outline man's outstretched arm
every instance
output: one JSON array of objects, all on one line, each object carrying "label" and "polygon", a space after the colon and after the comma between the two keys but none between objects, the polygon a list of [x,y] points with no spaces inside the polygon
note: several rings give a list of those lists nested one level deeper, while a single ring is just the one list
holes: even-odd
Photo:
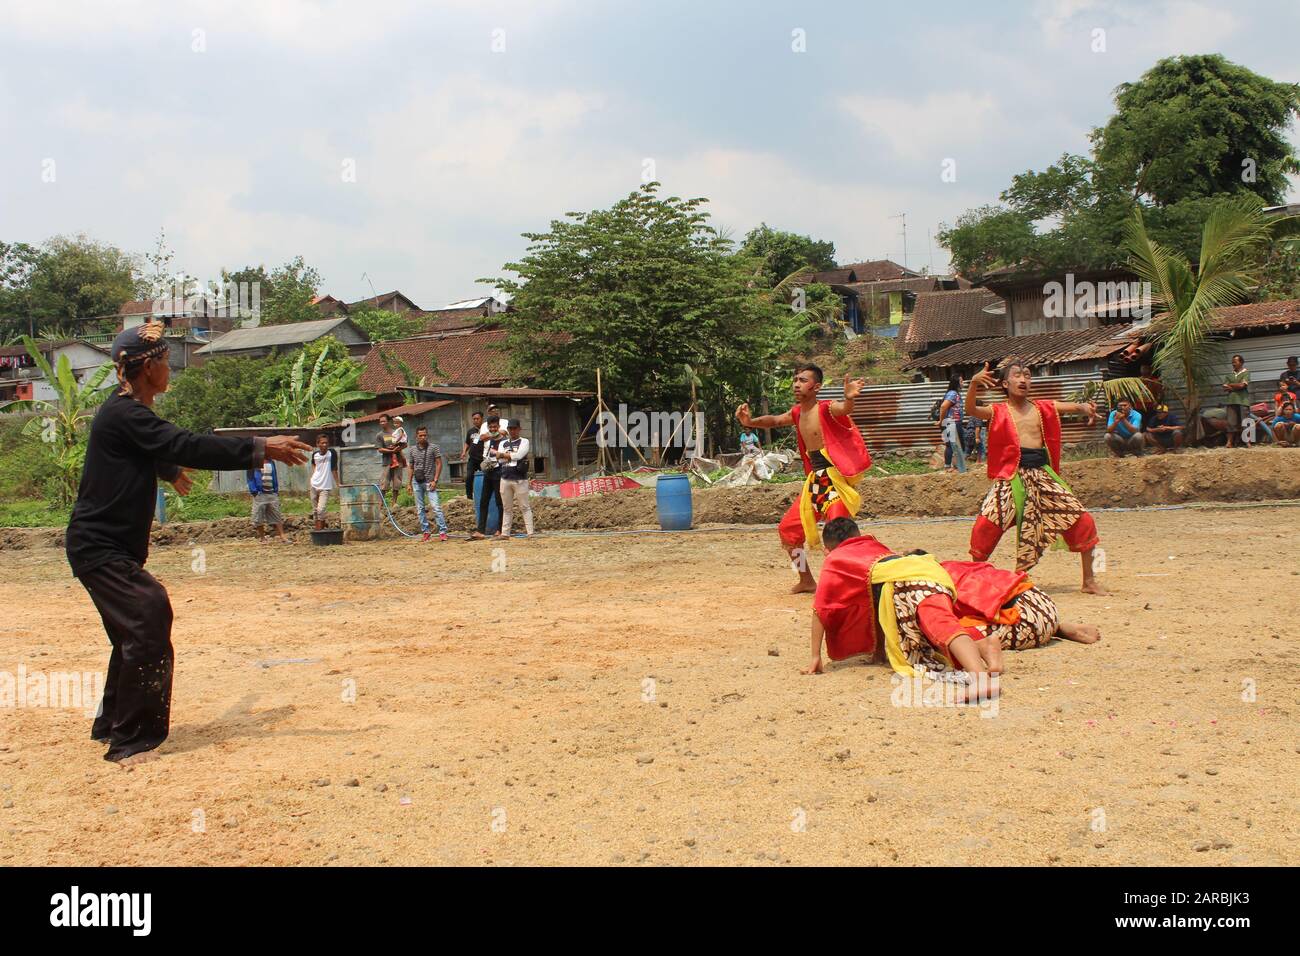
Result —
[{"label": "man's outstretched arm", "polygon": [[794,424],[792,415],[788,411],[779,415],[764,415],[755,417],[751,416],[748,403],[744,403],[737,408],[736,417],[741,424],[746,427],[767,428],[790,427]]},{"label": "man's outstretched arm", "polygon": [[824,638],[824,627],[815,610],[812,616],[810,638],[811,663],[808,668],[800,672],[804,674],[813,674],[822,673],[823,669],[821,657],[821,649]]},{"label": "man's outstretched arm", "polygon": [[844,399],[831,402],[829,409],[831,414],[836,417],[842,417],[851,415],[855,406],[855,402],[865,386],[865,381],[861,379],[850,379],[846,378],[844,388]]}]

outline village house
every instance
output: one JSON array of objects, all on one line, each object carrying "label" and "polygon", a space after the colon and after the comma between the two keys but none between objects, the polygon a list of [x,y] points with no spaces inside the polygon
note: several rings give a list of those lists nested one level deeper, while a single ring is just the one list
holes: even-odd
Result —
[{"label": "village house", "polygon": [[351,357],[360,357],[370,349],[370,342],[365,333],[346,316],[337,315],[324,319],[275,325],[236,328],[216,338],[210,343],[196,350],[195,355],[203,360],[219,356],[260,357],[276,352],[282,353],[300,348],[327,336],[331,336],[343,344]]},{"label": "village house", "polygon": [[[57,400],[57,393],[45,380],[39,367],[24,344],[0,347],[0,403],[19,400]],[[67,358],[75,378],[82,383],[102,365],[111,364],[107,346],[103,347],[79,340],[74,339],[55,342],[38,341],[38,350],[54,369],[62,356]],[[104,384],[116,383],[116,375],[110,372]]]},{"label": "village house", "polygon": [[843,321],[854,333],[862,334],[868,331],[877,337],[888,338],[896,337],[913,311],[919,294],[942,290],[968,288],[971,283],[960,277],[922,275],[890,260],[877,260],[846,265],[836,269],[813,273],[806,282],[828,284],[841,298],[844,304]]}]

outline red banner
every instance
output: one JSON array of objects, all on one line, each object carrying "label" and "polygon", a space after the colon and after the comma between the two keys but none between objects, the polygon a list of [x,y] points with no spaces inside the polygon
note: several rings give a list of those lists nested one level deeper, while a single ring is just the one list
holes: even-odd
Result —
[{"label": "red banner", "polygon": [[530,481],[530,489],[539,494],[552,497],[573,498],[642,487],[639,483],[629,478],[621,476],[610,476],[555,483],[555,482]]}]

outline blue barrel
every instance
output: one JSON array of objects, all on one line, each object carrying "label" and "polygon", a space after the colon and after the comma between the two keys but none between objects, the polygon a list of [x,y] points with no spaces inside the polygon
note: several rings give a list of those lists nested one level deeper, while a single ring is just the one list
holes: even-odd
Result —
[{"label": "blue barrel", "polygon": [[[487,533],[494,533],[499,530],[501,523],[500,509],[494,497],[489,504],[488,512]],[[473,483],[474,497],[474,510],[472,518],[473,523],[477,526],[479,511],[479,506],[484,480],[483,472],[479,472],[474,477]]]},{"label": "blue barrel", "polygon": [[692,494],[688,475],[681,475],[661,475],[656,483],[657,510],[661,529],[668,531],[690,530],[692,523]]}]

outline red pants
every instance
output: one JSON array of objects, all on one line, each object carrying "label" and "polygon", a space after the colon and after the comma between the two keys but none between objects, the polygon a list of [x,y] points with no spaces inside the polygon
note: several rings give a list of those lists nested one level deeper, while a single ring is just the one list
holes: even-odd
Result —
[{"label": "red pants", "polygon": [[[1007,529],[1002,528],[981,513],[975,520],[970,539],[970,554],[974,561],[987,561]],[[1089,512],[1084,512],[1070,527],[1061,531],[1060,536],[1072,552],[1082,552],[1094,547],[1100,541],[1094,520]],[[1017,570],[1027,570],[1034,565],[1044,552],[1038,551],[1036,555],[1017,553]],[[1031,547],[1023,550],[1030,551],[1035,550]]]},{"label": "red pants", "polygon": [[[791,505],[779,523],[778,533],[784,547],[788,550],[802,547],[805,541],[805,536],[800,512],[801,494]],[[824,512],[818,514],[819,521],[828,521],[840,517],[854,517],[838,497]]]}]

